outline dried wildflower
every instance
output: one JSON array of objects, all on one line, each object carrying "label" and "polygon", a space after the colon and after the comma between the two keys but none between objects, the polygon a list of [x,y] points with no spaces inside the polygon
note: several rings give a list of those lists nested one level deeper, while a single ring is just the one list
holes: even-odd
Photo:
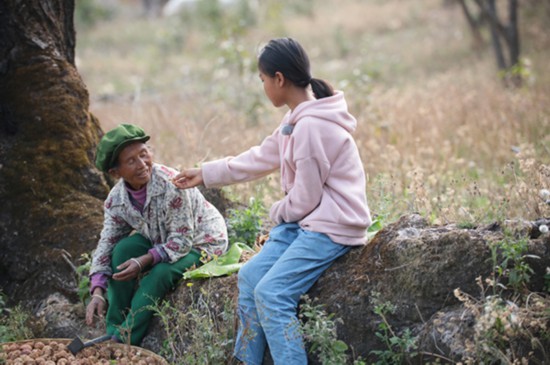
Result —
[{"label": "dried wildflower", "polygon": [[548,226],[544,224],[543,224],[539,226],[539,231],[544,234],[545,232],[546,234],[549,230]]}]

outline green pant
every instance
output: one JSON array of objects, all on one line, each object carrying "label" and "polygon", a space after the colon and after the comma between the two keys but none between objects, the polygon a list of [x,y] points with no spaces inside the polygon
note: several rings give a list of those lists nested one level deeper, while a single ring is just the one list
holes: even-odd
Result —
[{"label": "green pant", "polygon": [[[192,266],[201,264],[199,253],[192,251],[175,263],[159,263],[150,268],[140,280],[123,281],[109,280],[107,293],[109,305],[106,317],[107,333],[116,336],[126,343],[129,337],[131,345],[139,345],[145,335],[154,311],[147,308],[163,298],[168,291],[175,287],[185,270]],[[113,273],[118,273],[117,266],[131,258],[146,254],[153,244],[147,239],[137,233],[121,240],[115,245],[112,255],[112,267]]]}]

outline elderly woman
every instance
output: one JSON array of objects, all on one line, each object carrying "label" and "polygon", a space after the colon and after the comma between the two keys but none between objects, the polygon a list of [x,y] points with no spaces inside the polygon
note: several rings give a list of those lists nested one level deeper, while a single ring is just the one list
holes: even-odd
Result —
[{"label": "elderly woman", "polygon": [[105,134],[97,147],[96,167],[120,180],[112,189],[104,204],[104,223],[98,245],[93,255],[90,273],[92,298],[86,309],[86,321],[89,326],[93,324],[95,315],[103,316],[107,307],[106,317],[107,333],[113,336],[113,340],[139,345],[145,335],[153,312],[146,307],[163,297],[181,278],[184,271],[191,267],[201,265],[201,255],[222,255],[227,249],[227,229],[223,218],[216,208],[208,202],[197,189],[179,190],[170,181],[178,172],[165,166],[154,163],[152,154],[145,142],[150,139],[140,127],[123,123]]}]

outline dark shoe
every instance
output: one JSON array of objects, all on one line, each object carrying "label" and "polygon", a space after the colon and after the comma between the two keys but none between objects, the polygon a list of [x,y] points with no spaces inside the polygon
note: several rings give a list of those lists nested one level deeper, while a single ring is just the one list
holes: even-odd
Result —
[{"label": "dark shoe", "polygon": [[245,363],[241,361],[237,358],[236,357],[232,357],[229,361],[228,365],[245,365]]}]

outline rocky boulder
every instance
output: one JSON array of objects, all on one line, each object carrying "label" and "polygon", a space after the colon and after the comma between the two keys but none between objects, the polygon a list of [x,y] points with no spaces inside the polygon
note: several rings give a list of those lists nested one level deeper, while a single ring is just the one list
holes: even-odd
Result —
[{"label": "rocky boulder", "polygon": [[[454,224],[442,226],[431,226],[419,215],[408,215],[380,231],[365,247],[352,250],[349,254],[337,261],[320,279],[307,295],[324,305],[327,312],[342,320],[338,325],[338,338],[348,344],[353,353],[353,357],[374,360],[371,351],[388,349],[376,335],[383,319],[374,311],[377,303],[391,303],[394,309],[392,313],[386,313],[386,318],[394,333],[398,336],[408,329],[413,336],[418,336],[418,355],[415,359],[420,363],[437,358],[460,359],[471,355],[468,348],[468,340],[472,340],[472,329],[475,325],[475,316],[454,293],[457,288],[462,292],[478,298],[483,296],[480,280],[491,277],[494,267],[491,245],[503,239],[505,234],[525,237],[528,241],[528,263],[533,270],[529,290],[542,293],[547,268],[550,267],[550,234],[540,234],[538,226],[549,221],[530,222],[512,221],[475,228],[461,228]],[[208,309],[221,318],[228,299],[235,303],[237,294],[236,275],[225,278],[193,281],[191,287],[184,283],[167,299],[184,312],[205,293],[210,293]],[[158,318],[151,327],[150,333],[144,341],[144,346],[158,352],[166,335]]]},{"label": "rocky boulder", "polygon": [[[382,229],[365,247],[355,249],[334,263],[307,294],[336,318],[338,338],[348,345],[350,358],[356,359],[360,357],[370,363],[376,359],[372,352],[388,350],[387,346],[377,335],[384,320],[391,330],[386,334],[396,338],[415,337],[416,348],[410,350],[408,361],[421,364],[439,359],[445,362],[483,358],[484,349],[480,347],[493,336],[509,341],[510,351],[516,359],[538,359],[541,363],[549,360],[546,352],[550,345],[548,338],[550,298],[548,294],[550,258],[550,233],[540,233],[539,226],[550,223],[548,219],[531,222],[518,220],[474,228],[462,228],[454,224],[433,227],[418,215],[408,215]],[[166,298],[172,309],[184,315],[196,310],[200,316],[215,318],[210,327],[212,331],[231,337],[236,329],[235,311],[237,294],[237,275],[227,277],[185,281]],[[521,255],[530,268],[528,285],[511,290],[504,274],[509,274],[514,263],[503,264],[503,260],[512,254],[499,251],[497,244],[507,237],[524,241],[526,249]],[[142,346],[159,353],[177,329],[179,350],[183,352],[196,341],[197,334],[172,326],[172,332],[168,334],[166,318],[156,317]],[[380,314],[381,303],[391,305],[391,309]],[[76,323],[72,327],[64,315],[63,328],[78,327]],[[518,300],[521,294],[530,293],[527,302]],[[309,363],[318,364],[319,360],[312,355]],[[505,269],[502,273],[495,271],[495,266]],[[272,363],[267,354],[265,364]],[[56,324],[51,323],[45,328],[54,328]]]}]

